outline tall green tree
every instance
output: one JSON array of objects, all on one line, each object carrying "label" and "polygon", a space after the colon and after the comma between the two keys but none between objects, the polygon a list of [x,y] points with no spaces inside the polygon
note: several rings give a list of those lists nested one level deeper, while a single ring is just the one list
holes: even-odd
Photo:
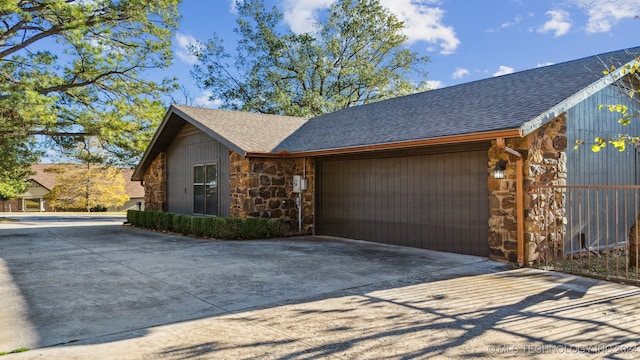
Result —
[{"label": "tall green tree", "polygon": [[407,37],[403,34],[404,24],[377,0],[339,0],[315,23],[314,32],[297,34],[283,28],[281,12],[275,7],[267,12],[262,0],[246,0],[236,2],[238,13],[236,32],[241,36],[234,54],[225,51],[221,39],[214,35],[207,43],[191,48],[199,60],[191,73],[202,88],[212,91],[211,99],[223,101],[223,108],[264,113],[309,117],[348,107],[427,89],[424,66],[429,59],[419,56],[406,48]]},{"label": "tall green tree", "polygon": [[148,142],[164,112],[164,106],[159,99],[174,86],[172,78],[156,82],[142,78],[152,69],[167,67],[171,61],[171,37],[177,26],[179,15],[177,7],[181,0],[2,0],[0,4],[0,154],[10,157],[10,162],[0,161],[0,196],[10,196],[20,190],[29,165],[38,159],[40,154],[33,151],[34,138],[39,135],[39,143],[46,141],[62,150],[74,150],[78,141],[84,141],[83,135],[98,139],[112,163],[133,164]]}]

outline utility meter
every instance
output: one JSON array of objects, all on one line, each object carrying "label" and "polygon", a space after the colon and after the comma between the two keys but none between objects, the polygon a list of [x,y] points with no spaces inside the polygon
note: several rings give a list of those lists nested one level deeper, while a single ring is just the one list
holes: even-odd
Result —
[{"label": "utility meter", "polygon": [[296,193],[301,193],[302,191],[302,176],[298,175],[294,175],[293,178],[293,192]]},{"label": "utility meter", "polygon": [[293,192],[296,193],[300,193],[307,190],[307,179],[306,179],[299,175],[295,175],[294,174],[292,183],[293,185]]}]

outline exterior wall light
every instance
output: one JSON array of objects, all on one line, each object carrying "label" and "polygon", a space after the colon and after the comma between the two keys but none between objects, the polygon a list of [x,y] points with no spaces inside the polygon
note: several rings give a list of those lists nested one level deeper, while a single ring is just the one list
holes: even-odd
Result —
[{"label": "exterior wall light", "polygon": [[495,179],[505,179],[506,161],[504,160],[499,160],[496,164],[496,165],[494,169],[494,175],[493,175]]}]

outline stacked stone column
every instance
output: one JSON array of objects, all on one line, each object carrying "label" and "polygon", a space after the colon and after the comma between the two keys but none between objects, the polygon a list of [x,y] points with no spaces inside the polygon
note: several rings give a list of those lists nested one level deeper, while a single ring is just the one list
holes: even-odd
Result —
[{"label": "stacked stone column", "polygon": [[[566,185],[566,151],[567,144],[565,115],[562,114],[535,132],[523,138],[507,139],[506,145],[522,154],[524,159],[524,200],[524,240],[525,262],[529,264],[542,259],[551,252],[557,255],[563,251],[563,245],[566,232],[565,203],[564,190],[545,188],[540,186],[559,186]],[[493,142],[489,154],[489,175],[488,184],[490,196],[489,243],[491,258],[513,262],[517,261],[516,158],[501,150]],[[493,179],[493,169],[499,160],[508,161],[504,179]]]}]

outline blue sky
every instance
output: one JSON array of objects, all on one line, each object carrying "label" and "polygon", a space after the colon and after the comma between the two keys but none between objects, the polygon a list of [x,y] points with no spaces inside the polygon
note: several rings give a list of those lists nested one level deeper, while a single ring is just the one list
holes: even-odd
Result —
[{"label": "blue sky", "polygon": [[[420,54],[429,56],[431,61],[427,66],[431,88],[438,88],[580,58],[601,53],[640,45],[640,20],[634,17],[640,14],[640,0],[396,0],[380,0],[381,4],[387,7],[404,21],[410,48]],[[175,60],[165,75],[177,76],[198,106],[217,107],[217,102],[208,98],[208,94],[197,87],[189,73],[195,61],[186,50],[187,45],[206,41],[215,33],[224,40],[225,49],[234,50],[237,38],[233,30],[235,22],[234,0],[184,0],[180,8],[183,18],[174,39]],[[284,14],[284,25],[296,32],[309,31],[314,18],[336,0],[265,0],[266,7],[277,6]]]}]

